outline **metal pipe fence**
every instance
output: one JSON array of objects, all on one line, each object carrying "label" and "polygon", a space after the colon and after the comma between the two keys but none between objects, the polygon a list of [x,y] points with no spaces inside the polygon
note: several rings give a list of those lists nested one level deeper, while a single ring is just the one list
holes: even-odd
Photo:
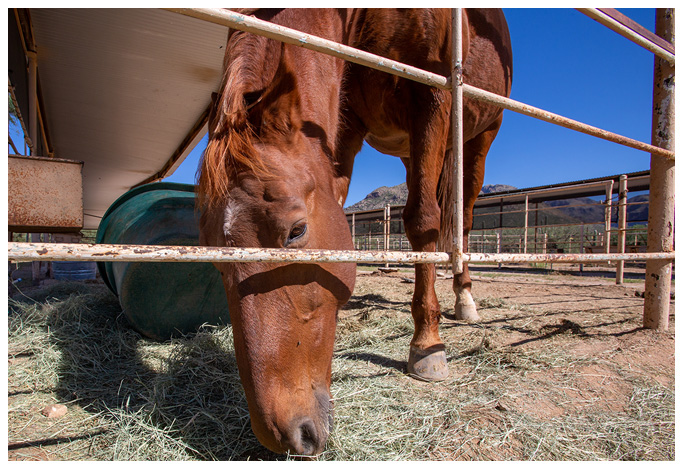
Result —
[{"label": "metal pipe fence", "polygon": [[[441,252],[332,250],[316,249],[250,248],[190,246],[161,246],[139,245],[52,243],[23,243],[9,242],[8,247],[9,259],[17,261],[44,261],[67,260],[121,262],[236,262],[297,263],[308,264],[344,262],[349,263],[395,263],[418,264],[428,263],[447,264],[452,262],[452,255]],[[576,263],[576,256],[567,254],[523,254],[507,253],[499,254],[477,253],[463,254],[463,261],[477,263],[520,262],[557,262]],[[602,262],[618,260],[634,260],[640,258],[651,260],[666,260],[674,258],[674,253],[625,253],[621,254],[584,254],[585,259],[589,262]]]},{"label": "metal pipe fence", "polygon": [[[377,69],[415,81],[453,91],[453,146],[456,157],[456,168],[454,194],[455,219],[454,234],[454,252],[452,256],[444,253],[410,253],[415,257],[442,259],[452,257],[454,273],[462,272],[462,262],[605,262],[617,259],[623,260],[636,258],[665,260],[664,268],[675,258],[672,247],[665,246],[667,252],[630,254],[468,254],[463,252],[462,193],[462,102],[464,97],[476,99],[555,124],[650,153],[653,162],[662,160],[669,162],[672,169],[675,157],[672,140],[662,140],[661,147],[635,140],[595,127],[465,84],[462,79],[462,22],[461,9],[457,8],[453,10],[452,74],[450,78],[437,75],[350,47],[234,12],[220,9],[167,9],[188,16],[265,36],[269,38],[313,50]],[[108,247],[112,252],[105,257],[102,251],[93,258],[101,260],[124,260],[121,253],[125,251],[129,253],[125,260],[146,261],[148,252],[167,253],[176,261],[185,261],[191,249],[187,247],[172,249],[167,246],[148,246],[143,248],[118,245]],[[48,259],[40,256],[51,252],[54,260],[73,259],[77,250],[65,250],[58,255],[52,246],[27,244],[25,248],[33,251],[33,255],[19,253],[21,247],[9,242],[9,260],[36,259]],[[322,252],[301,250],[282,253],[289,262],[336,262],[346,251],[325,251],[325,259],[321,257]],[[219,257],[203,259],[225,262],[245,262],[244,258],[228,256],[224,250]],[[673,37],[673,8],[667,23],[669,30],[663,31]],[[277,250],[263,249],[264,256],[259,259],[266,259]],[[382,263],[395,262],[377,258],[361,261]],[[673,215],[667,214],[670,220],[665,221],[673,227]],[[673,83],[673,67],[669,76]],[[82,244],[96,251],[96,247]],[[668,123],[667,119],[662,119],[663,125]],[[666,130],[672,134],[674,129]],[[164,260],[172,258],[163,256]],[[422,260],[416,262],[433,262]],[[669,190],[673,194],[673,186]]]}]

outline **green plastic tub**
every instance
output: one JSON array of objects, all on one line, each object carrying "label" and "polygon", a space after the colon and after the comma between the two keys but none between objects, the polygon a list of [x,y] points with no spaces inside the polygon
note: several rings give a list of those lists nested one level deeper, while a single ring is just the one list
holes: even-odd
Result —
[{"label": "green plastic tub", "polygon": [[[219,272],[209,263],[181,262],[98,262],[98,269],[103,280],[118,297],[124,313],[133,327],[143,335],[156,340],[165,340],[177,335],[195,331],[201,324],[222,325],[229,323],[227,300]],[[98,228],[96,242],[103,244],[173,245],[199,245],[199,215],[195,210],[195,194],[193,185],[160,182],[138,187],[121,196],[106,212]]]}]

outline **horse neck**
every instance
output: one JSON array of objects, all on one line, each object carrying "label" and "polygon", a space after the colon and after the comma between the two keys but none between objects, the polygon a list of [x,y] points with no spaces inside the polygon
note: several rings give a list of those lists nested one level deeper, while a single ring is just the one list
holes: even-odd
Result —
[{"label": "horse neck", "polygon": [[[336,193],[341,206],[346,197],[355,153],[349,156],[345,150],[345,142],[340,139],[340,125],[345,125],[341,117],[343,94],[342,87],[346,61],[313,51],[287,45],[290,49],[282,56],[281,60],[289,61],[285,68],[293,70],[297,77],[296,85],[301,105],[301,131],[314,145],[319,146],[321,153],[329,158]],[[303,31],[338,43],[348,43],[356,16],[351,9],[297,9],[284,11],[274,18],[278,24]]]}]

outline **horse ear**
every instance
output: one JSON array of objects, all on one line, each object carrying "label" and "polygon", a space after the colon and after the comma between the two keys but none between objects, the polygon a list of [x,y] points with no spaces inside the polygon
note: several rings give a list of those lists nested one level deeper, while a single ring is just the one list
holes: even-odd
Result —
[{"label": "horse ear", "polygon": [[334,185],[333,189],[336,200],[340,207],[343,208],[348,192],[349,181],[348,178],[338,177],[334,179]]},{"label": "horse ear", "polygon": [[219,98],[219,94],[215,92],[211,92],[211,103],[209,109],[208,129],[209,133],[209,139],[213,138],[213,134],[214,135],[217,128],[218,122],[216,122],[217,112],[217,105]]},{"label": "horse ear", "polygon": [[270,130],[274,130],[283,135],[292,135],[302,128],[301,105],[301,98],[297,87],[295,75],[288,71],[279,74],[278,79],[262,98],[262,102],[268,104],[259,110],[256,109],[260,106],[255,106],[253,115],[249,118],[257,117],[261,126],[265,129]]}]

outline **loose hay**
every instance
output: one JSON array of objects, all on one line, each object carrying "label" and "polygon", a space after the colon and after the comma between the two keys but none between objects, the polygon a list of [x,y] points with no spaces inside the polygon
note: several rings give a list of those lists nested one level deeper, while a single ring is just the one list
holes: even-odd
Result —
[{"label": "loose hay", "polygon": [[[534,307],[517,308],[514,301],[492,296],[478,306],[508,315],[507,319],[474,326],[445,321],[442,328],[447,344],[451,378],[441,383],[425,383],[408,378],[403,372],[413,328],[410,313],[410,289],[397,278],[360,281],[351,302],[340,314],[333,364],[334,429],[320,460],[674,460],[674,389],[611,359],[616,354],[568,354],[567,339],[588,341],[584,328],[569,320],[539,324],[539,316],[530,319]],[[20,297],[9,301],[9,399],[8,424],[10,459],[101,460],[204,460],[287,459],[264,450],[251,432],[247,407],[235,363],[231,328],[207,327],[194,334],[163,344],[145,340],[129,328],[115,298],[101,285],[62,284],[30,295],[39,302]],[[589,392],[584,381],[597,373],[607,385],[625,390],[625,398]],[[40,415],[40,409],[51,403],[66,404],[70,411],[63,417],[52,421]],[[511,334],[524,335],[523,346],[509,346]]]}]

